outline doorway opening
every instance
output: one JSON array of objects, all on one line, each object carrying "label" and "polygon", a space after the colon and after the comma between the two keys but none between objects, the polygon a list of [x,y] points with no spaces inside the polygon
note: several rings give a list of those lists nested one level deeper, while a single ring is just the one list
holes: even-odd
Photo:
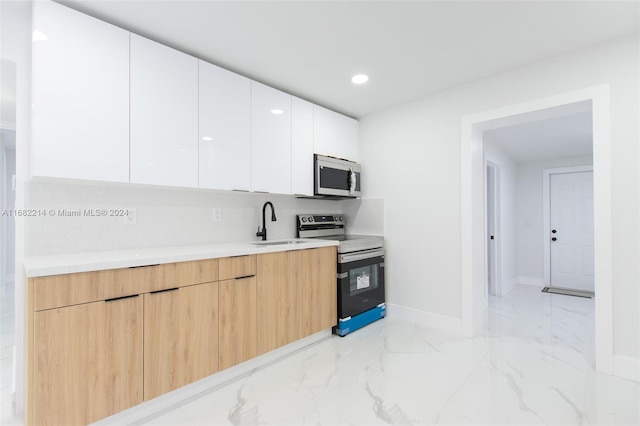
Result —
[{"label": "doorway opening", "polygon": [[485,170],[483,154],[483,130],[516,123],[536,116],[541,119],[550,112],[557,113],[559,109],[579,108],[588,102],[591,106],[593,125],[594,213],[595,285],[598,296],[595,300],[595,362],[597,370],[611,374],[613,370],[613,344],[612,275],[612,237],[610,132],[609,101],[609,86],[605,84],[467,116],[462,119],[461,137],[462,227],[461,245],[462,249],[461,269],[462,281],[462,317],[463,333],[472,336],[478,334],[481,329],[486,303],[485,285],[487,281],[486,256],[485,192],[483,187]]}]

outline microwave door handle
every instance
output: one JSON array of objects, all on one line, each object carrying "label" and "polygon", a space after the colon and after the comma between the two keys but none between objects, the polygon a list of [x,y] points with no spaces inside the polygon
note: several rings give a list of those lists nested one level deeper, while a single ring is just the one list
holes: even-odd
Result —
[{"label": "microwave door handle", "polygon": [[350,180],[349,178],[350,183],[350,187],[349,190],[350,194],[354,194],[356,189],[357,183],[357,176],[355,172],[354,173],[353,168],[350,168],[349,171]]}]

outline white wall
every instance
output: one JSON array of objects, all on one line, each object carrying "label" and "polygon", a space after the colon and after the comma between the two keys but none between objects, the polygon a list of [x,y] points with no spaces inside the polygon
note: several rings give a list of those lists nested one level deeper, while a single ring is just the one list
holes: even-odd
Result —
[{"label": "white wall", "polygon": [[556,168],[580,165],[591,165],[593,161],[592,156],[549,159],[518,164],[517,171],[517,230],[518,236],[517,247],[519,283],[542,286],[544,282],[543,255],[543,170],[549,168]]},{"label": "white wall", "polygon": [[[28,208],[53,211],[55,215],[29,218],[25,234],[25,252],[27,256],[136,248],[232,242],[258,240],[255,234],[261,221],[263,203],[271,200],[276,210],[277,222],[270,222],[270,208],[266,215],[268,235],[270,240],[296,237],[295,215],[299,213],[341,213],[341,201],[298,199],[293,196],[175,188],[155,186],[42,179],[36,179],[26,185],[26,204]],[[125,225],[122,217],[86,217],[64,216],[58,214],[58,210],[111,209],[121,209],[135,208],[137,213],[137,224]],[[213,223],[213,207],[222,209],[222,222]]]},{"label": "white wall", "polygon": [[363,175],[364,196],[371,198],[384,198],[386,206],[385,224],[388,301],[392,304],[411,308],[427,314],[448,317],[451,324],[461,319],[461,180],[461,118],[467,115],[606,83],[610,88],[613,233],[614,255],[613,276],[615,353],[636,359],[640,359],[640,305],[638,259],[639,212],[638,115],[639,44],[637,34],[560,57],[445,91],[365,117],[361,121],[361,161],[376,172]]},{"label": "white wall", "polygon": [[384,222],[385,206],[384,199],[361,199],[347,200],[343,201],[343,211],[346,223],[347,232],[351,234],[374,235],[384,236]]},{"label": "white wall", "polygon": [[509,292],[518,281],[518,264],[517,249],[518,243],[517,220],[517,164],[497,146],[483,139],[483,143],[485,155],[485,160],[497,165],[499,169],[499,199],[498,228],[496,234],[496,239],[499,247],[500,269],[497,275],[500,281],[497,283],[498,295],[503,295]]}]

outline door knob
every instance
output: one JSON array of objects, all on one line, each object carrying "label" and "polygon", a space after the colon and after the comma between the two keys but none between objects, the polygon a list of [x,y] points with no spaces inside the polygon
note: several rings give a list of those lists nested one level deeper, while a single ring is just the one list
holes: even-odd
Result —
[{"label": "door knob", "polygon": [[555,241],[558,239],[555,237],[554,237],[550,240]]},{"label": "door knob", "polygon": [[551,232],[555,234],[557,231],[558,230],[553,229]]}]

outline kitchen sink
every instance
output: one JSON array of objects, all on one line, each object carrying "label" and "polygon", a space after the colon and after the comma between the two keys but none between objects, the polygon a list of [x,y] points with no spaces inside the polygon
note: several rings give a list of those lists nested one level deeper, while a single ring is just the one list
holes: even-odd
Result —
[{"label": "kitchen sink", "polygon": [[252,243],[253,245],[260,246],[266,246],[285,245],[292,245],[306,243],[309,241],[293,240],[287,240],[285,241],[265,241]]}]

